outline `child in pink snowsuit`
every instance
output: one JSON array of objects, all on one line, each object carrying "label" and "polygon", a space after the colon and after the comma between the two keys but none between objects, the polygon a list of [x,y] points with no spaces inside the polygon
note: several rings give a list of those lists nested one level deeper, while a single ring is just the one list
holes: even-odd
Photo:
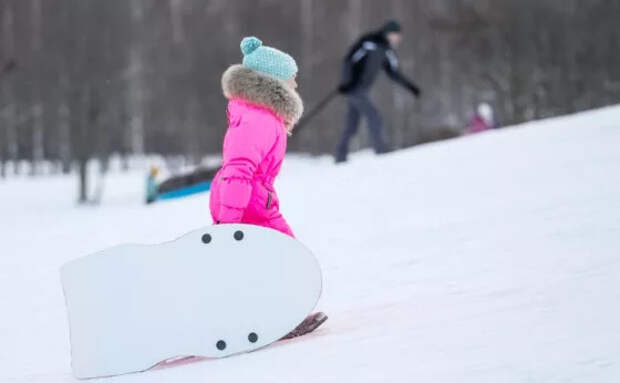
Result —
[{"label": "child in pink snowsuit", "polygon": [[295,80],[297,66],[293,58],[285,53],[269,47],[263,46],[261,40],[251,37],[243,39],[241,47],[244,54],[243,65],[234,65],[225,71],[222,78],[223,93],[228,100],[228,127],[223,146],[223,166],[213,179],[210,196],[210,210],[214,223],[245,223],[272,228],[293,237],[293,232],[279,211],[279,199],[274,188],[274,182],[280,170],[287,146],[287,137],[303,113],[303,105],[301,99],[295,90],[296,86]]}]

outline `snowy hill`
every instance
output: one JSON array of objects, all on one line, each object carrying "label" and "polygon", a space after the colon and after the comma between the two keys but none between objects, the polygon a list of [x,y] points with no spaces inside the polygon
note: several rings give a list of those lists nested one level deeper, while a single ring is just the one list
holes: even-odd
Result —
[{"label": "snowy hill", "polygon": [[[380,157],[363,152],[345,166],[333,166],[328,158],[289,157],[278,185],[284,212],[299,238],[315,252],[324,269],[325,290],[319,308],[331,316],[325,326],[311,336],[241,356],[107,379],[111,382],[349,382],[618,382],[620,375],[620,106],[419,147]],[[123,242],[155,243],[170,239],[209,222],[207,195],[148,206],[142,205],[143,173],[116,174],[108,177],[104,202],[100,208],[76,208],[73,204],[76,186],[74,178],[13,179],[0,183],[0,344],[0,382],[72,382],[67,323],[57,268],[68,260]]]}]

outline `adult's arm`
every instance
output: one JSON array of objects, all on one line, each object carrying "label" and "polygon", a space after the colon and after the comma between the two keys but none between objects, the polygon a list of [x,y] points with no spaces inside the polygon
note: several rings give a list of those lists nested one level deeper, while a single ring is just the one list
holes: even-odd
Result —
[{"label": "adult's arm", "polygon": [[386,52],[386,56],[383,65],[383,67],[387,74],[391,79],[407,89],[415,95],[416,97],[420,97],[421,92],[420,88],[415,84],[404,76],[398,69],[399,63],[397,57],[392,49],[388,49]]},{"label": "adult's arm", "polygon": [[352,46],[344,60],[343,65],[343,74],[341,83],[338,89],[342,93],[347,93],[353,90],[358,85],[363,69],[363,61],[366,57],[369,49],[371,45],[375,46],[375,44],[368,41],[367,37],[363,37]]}]

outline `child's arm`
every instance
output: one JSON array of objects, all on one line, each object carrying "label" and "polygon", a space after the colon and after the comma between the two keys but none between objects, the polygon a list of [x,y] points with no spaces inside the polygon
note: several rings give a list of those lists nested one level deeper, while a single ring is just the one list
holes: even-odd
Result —
[{"label": "child's arm", "polygon": [[275,133],[268,127],[255,124],[247,124],[242,122],[236,126],[231,124],[226,136],[224,144],[224,162],[225,166],[220,176],[221,188],[220,196],[221,200],[219,219],[220,223],[235,223],[240,222],[249,203],[252,194],[253,180],[256,170],[272,146],[276,137]]}]

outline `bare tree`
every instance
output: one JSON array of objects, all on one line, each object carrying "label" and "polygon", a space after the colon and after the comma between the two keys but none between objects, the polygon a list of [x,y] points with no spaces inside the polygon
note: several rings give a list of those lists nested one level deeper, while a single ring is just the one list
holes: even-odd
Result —
[{"label": "bare tree", "polygon": [[[620,3],[601,0],[578,2],[574,0],[524,0],[519,2],[482,0],[449,1],[393,0],[382,2],[367,0],[348,0],[343,2],[266,0],[238,3],[221,0],[137,0],[121,1],[67,0],[60,5],[40,0],[0,0],[0,69],[7,68],[0,79],[0,175],[6,174],[6,164],[29,160],[34,174],[43,159],[58,163],[63,172],[78,169],[82,202],[88,200],[87,163],[95,158],[105,166],[110,153],[131,154],[158,153],[167,156],[183,156],[195,163],[206,154],[219,152],[226,127],[226,101],[221,94],[220,77],[226,67],[241,60],[239,42],[245,35],[256,35],[266,43],[290,52],[300,62],[299,89],[309,108],[338,85],[342,59],[351,43],[363,33],[377,28],[388,18],[397,18],[404,26],[404,41],[398,53],[403,71],[422,85],[423,98],[416,100],[388,81],[379,81],[372,94],[384,113],[388,137],[394,147],[407,147],[460,130],[479,101],[491,102],[504,125],[620,102],[620,54],[616,49],[620,41]],[[290,145],[292,150],[316,153],[331,152],[342,128],[345,105],[342,99],[331,104]],[[365,147],[367,138],[361,135],[354,144],[355,149]]]}]

